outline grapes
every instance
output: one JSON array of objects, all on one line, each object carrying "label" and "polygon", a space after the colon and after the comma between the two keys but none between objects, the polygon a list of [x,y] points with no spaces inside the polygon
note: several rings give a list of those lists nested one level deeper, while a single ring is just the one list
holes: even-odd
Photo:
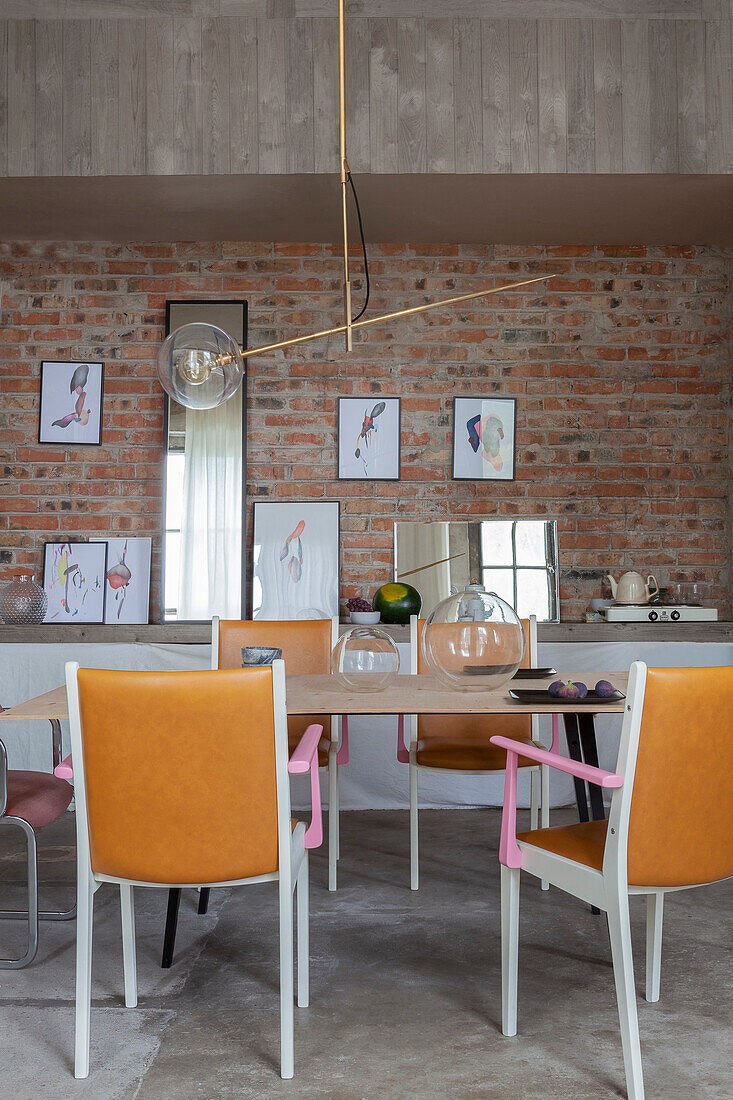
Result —
[{"label": "grapes", "polygon": [[348,608],[350,612],[372,612],[372,606],[370,602],[360,597],[356,597],[348,599]]}]

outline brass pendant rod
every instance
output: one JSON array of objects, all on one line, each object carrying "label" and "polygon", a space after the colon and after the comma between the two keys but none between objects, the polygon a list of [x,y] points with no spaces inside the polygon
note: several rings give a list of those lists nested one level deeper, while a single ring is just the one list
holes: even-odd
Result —
[{"label": "brass pendant rod", "polygon": [[545,281],[555,277],[553,274],[543,276],[478,291],[359,320],[349,325],[345,324],[305,335],[254,348],[240,348],[243,360],[257,354],[266,353],[286,347],[292,346],[333,335],[347,332],[348,328],[360,328],[403,317],[494,294]]}]

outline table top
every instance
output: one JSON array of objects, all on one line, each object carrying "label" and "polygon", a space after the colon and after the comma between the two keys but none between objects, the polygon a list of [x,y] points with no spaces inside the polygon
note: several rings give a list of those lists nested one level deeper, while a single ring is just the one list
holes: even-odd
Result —
[{"label": "table top", "polygon": [[[392,686],[376,693],[344,689],[330,674],[287,677],[286,688],[288,714],[347,714],[351,715],[428,714],[460,713],[464,714],[551,713],[624,713],[625,700],[591,705],[576,701],[551,700],[546,703],[519,704],[507,695],[512,682],[494,691],[465,691],[449,689],[430,675],[400,675]],[[61,686],[0,713],[0,719],[68,719],[68,709],[65,686]],[[583,681],[592,685],[600,679],[609,679],[623,694],[627,692],[628,672],[583,673]],[[548,687],[548,678],[518,680],[513,682],[516,689],[542,689]],[[553,679],[567,679],[575,677],[561,671]]]}]

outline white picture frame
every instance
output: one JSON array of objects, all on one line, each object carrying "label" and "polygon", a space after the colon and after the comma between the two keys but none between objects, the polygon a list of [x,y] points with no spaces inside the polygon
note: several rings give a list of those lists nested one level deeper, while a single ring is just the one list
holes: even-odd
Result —
[{"label": "white picture frame", "polygon": [[385,397],[375,401],[375,394],[364,397],[339,397],[338,402],[337,435],[338,441],[338,480],[400,480],[401,426],[401,403],[399,398]]},{"label": "white picture frame", "polygon": [[70,542],[46,542],[44,549],[43,587],[48,597],[48,606],[44,622],[58,624],[104,623],[105,579],[107,555],[107,546],[105,542]]},{"label": "white picture frame", "polygon": [[454,480],[495,480],[512,481],[515,477],[516,432],[516,399],[488,396],[458,396],[453,398],[453,455],[452,476]]},{"label": "white picture frame", "polygon": [[41,366],[41,379],[39,429],[39,443],[73,445],[101,445],[104,364],[100,362],[74,361],[42,361]]},{"label": "white picture frame", "polygon": [[301,501],[281,502],[266,501],[254,503],[253,575],[252,590],[252,618],[270,620],[324,618],[339,617],[339,601],[340,505],[338,501],[316,502]]},{"label": "white picture frame", "polygon": [[134,537],[117,536],[105,539],[93,539],[94,542],[107,542],[107,559],[105,575],[105,589],[104,624],[117,625],[123,624],[134,625],[147,624],[149,620],[149,610],[152,539],[148,537]]}]

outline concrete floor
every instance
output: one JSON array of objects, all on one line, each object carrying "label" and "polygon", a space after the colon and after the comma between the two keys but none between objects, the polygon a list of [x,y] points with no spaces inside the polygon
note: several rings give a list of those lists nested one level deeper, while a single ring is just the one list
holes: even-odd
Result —
[{"label": "concrete floor", "polygon": [[[409,892],[407,813],[358,812],[343,814],[339,892],[327,893],[325,851],[311,857],[311,1008],[296,1011],[296,1077],[288,1083],[278,1077],[277,895],[272,885],[214,892],[209,915],[197,916],[193,891],[183,895],[176,960],[169,972],[158,967],[166,901],[163,892],[140,889],[136,894],[140,1003],[137,1009],[123,1008],[118,895],[108,886],[97,893],[90,1079],[73,1081],[73,924],[44,924],[38,960],[23,972],[0,971],[0,1096],[23,1100],[41,1096],[104,1100],[168,1100],[172,1098],[342,1098],[395,1097],[595,1100],[626,1095],[605,919],[557,890],[543,895],[532,877],[523,879],[518,1037],[505,1040],[500,1033],[498,810],[426,811],[421,814],[422,884],[418,893]],[[661,1002],[638,1001],[648,1100],[733,1097],[733,994],[730,917],[733,883],[670,896],[667,904]],[[42,904],[65,905],[73,878],[73,817],[68,815],[44,835]],[[12,906],[21,902],[19,850],[10,848],[5,833],[0,842],[0,880]],[[635,899],[632,909],[638,989],[643,996],[643,902]],[[0,924],[0,952],[20,951],[20,926]],[[553,821],[573,820],[571,811],[556,811]]]}]

